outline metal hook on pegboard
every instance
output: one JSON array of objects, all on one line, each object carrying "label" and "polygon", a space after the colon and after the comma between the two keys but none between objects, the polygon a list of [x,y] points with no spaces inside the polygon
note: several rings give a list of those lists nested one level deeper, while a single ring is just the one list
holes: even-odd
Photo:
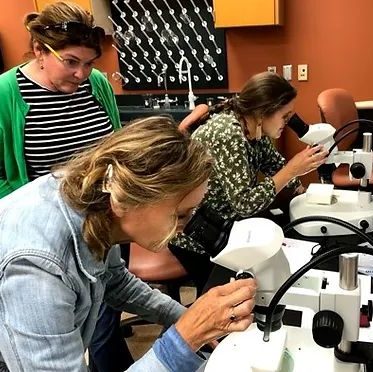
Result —
[{"label": "metal hook on pegboard", "polygon": [[182,88],[177,78],[176,62],[185,55],[191,62],[191,75],[195,88],[227,88],[227,68],[224,30],[214,28],[212,12],[212,0],[193,0],[185,2],[170,0],[112,0],[112,17],[110,17],[116,31],[113,46],[117,51],[120,63],[120,73],[129,80],[125,89],[134,90],[159,89],[156,78],[159,74],[159,70],[166,66],[168,73],[164,75],[169,89],[178,89]]}]

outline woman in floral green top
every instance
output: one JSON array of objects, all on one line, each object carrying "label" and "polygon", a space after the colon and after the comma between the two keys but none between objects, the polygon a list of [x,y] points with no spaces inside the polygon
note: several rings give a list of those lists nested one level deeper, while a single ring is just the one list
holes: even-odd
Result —
[{"label": "woman in floral green top", "polygon": [[[214,107],[198,121],[199,126],[192,136],[208,147],[215,160],[215,167],[209,182],[209,189],[202,205],[224,219],[232,221],[256,215],[269,207],[279,192],[285,187],[294,187],[297,192],[303,189],[297,177],[312,171],[325,162],[327,153],[320,146],[308,147],[296,155],[287,163],[281,154],[275,148],[271,140],[279,138],[286,124],[293,114],[296,91],[282,76],[266,72],[255,75],[247,82],[238,96]],[[211,264],[207,253],[208,249],[184,234],[180,234],[171,242],[170,249],[186,268],[196,282],[199,289],[203,286],[211,269]],[[265,176],[260,182],[257,176],[261,173]]]}]

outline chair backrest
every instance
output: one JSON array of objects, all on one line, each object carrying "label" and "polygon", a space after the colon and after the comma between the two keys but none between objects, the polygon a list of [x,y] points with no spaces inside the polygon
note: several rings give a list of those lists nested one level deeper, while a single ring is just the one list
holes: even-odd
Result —
[{"label": "chair backrest", "polygon": [[[323,122],[329,123],[338,129],[348,122],[354,120],[358,119],[358,114],[354,99],[346,90],[338,88],[334,88],[323,91],[317,96],[317,103],[320,110],[321,118]],[[346,137],[338,146],[339,149],[344,150],[350,149],[352,144],[355,142],[358,136],[358,131]],[[356,128],[352,126],[346,130]]]},{"label": "chair backrest", "polygon": [[191,133],[197,128],[199,124],[198,122],[204,115],[208,113],[209,108],[208,105],[204,104],[200,104],[195,107],[195,109],[182,120],[178,127],[181,132],[185,134],[190,133]]},{"label": "chair backrest", "polygon": [[144,281],[149,282],[158,282],[172,280],[185,277],[187,276],[187,272],[180,262],[171,252],[167,247],[156,253],[150,251],[142,247],[135,243],[131,243],[130,247],[129,266],[129,271],[131,272]]}]

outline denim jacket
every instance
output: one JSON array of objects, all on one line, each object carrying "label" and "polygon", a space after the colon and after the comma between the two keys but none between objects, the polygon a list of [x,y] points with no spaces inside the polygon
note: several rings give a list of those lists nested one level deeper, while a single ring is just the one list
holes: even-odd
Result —
[{"label": "denim jacket", "polygon": [[[87,370],[84,359],[84,351],[88,347],[95,325],[100,305],[103,300],[116,309],[138,314],[151,321],[168,326],[174,323],[184,311],[184,307],[159,291],[153,289],[125,269],[118,246],[111,247],[105,262],[96,260],[82,238],[83,216],[72,209],[63,200],[58,189],[59,182],[52,175],[46,175],[24,186],[0,200],[0,371],[5,362],[10,372],[62,371],[78,372]],[[203,361],[188,346],[172,325],[162,337],[158,339],[148,353],[131,367],[129,371],[196,371]]]}]

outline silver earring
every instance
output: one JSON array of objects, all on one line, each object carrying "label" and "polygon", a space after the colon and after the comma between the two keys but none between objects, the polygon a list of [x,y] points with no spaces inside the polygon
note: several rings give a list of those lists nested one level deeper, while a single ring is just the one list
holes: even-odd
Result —
[{"label": "silver earring", "polygon": [[262,136],[262,123],[258,123],[260,124],[257,124],[256,129],[256,140],[260,140]]}]

